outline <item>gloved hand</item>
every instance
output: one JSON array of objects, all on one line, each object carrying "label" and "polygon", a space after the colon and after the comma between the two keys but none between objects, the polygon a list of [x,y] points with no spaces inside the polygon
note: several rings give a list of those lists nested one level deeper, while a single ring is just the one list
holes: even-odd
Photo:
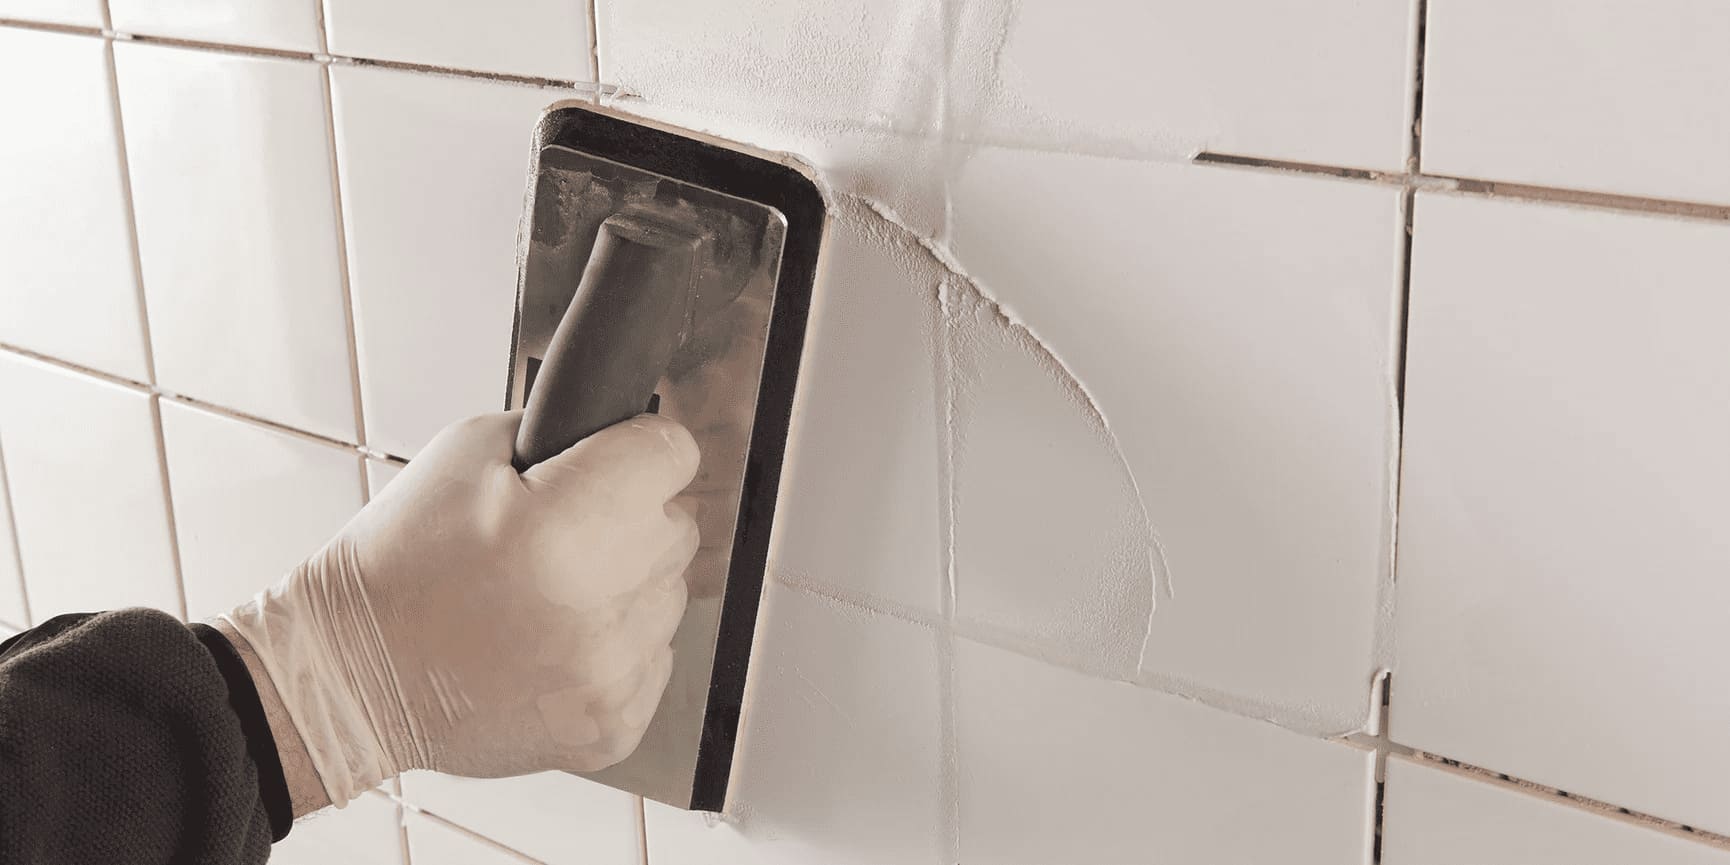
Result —
[{"label": "gloved hand", "polygon": [[302,740],[331,803],[341,805],[387,778],[413,768],[476,777],[500,777],[550,769],[590,771],[616,763],[635,749],[670,678],[671,642],[686,603],[685,569],[698,547],[697,527],[688,509],[674,499],[695,474],[699,454],[690,433],[673,421],[648,414],[608,428],[520,475],[511,467],[512,447],[521,413],[481,415],[446,428],[325,547],[274,587],[222,618],[256,653]]}]

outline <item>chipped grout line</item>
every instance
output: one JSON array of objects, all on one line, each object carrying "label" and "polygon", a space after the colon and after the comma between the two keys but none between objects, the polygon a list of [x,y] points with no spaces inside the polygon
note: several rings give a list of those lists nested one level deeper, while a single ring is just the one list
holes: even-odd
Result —
[{"label": "chipped grout line", "polygon": [[1405,156],[1406,172],[1411,175],[1421,174],[1421,141],[1424,86],[1427,61],[1428,8],[1429,0],[1414,0],[1413,16],[1411,86],[1408,90],[1410,114],[1408,118],[1409,125],[1405,142]]},{"label": "chipped grout line", "polygon": [[1390,743],[1389,753],[1462,777],[1578,810],[1716,849],[1730,849],[1730,835],[1701,829],[1669,819],[1619,806],[1605,801],[1570,793],[1562,789],[1534,782],[1423,750]]},{"label": "chipped grout line", "polygon": [[1570,206],[1614,212],[1665,216],[1690,220],[1718,222],[1730,221],[1730,205],[1724,205],[1611,193],[1437,174],[1384,172],[1311,163],[1202,151],[1191,160],[1191,164],[1324,177],[1389,186],[1429,194],[1447,194]]},{"label": "chipped grout line", "polygon": [[0,341],[0,352],[39,362],[62,370],[195,407],[220,416],[353,453],[365,458],[403,465],[408,463],[408,458],[267,419],[231,408],[134,380]]}]

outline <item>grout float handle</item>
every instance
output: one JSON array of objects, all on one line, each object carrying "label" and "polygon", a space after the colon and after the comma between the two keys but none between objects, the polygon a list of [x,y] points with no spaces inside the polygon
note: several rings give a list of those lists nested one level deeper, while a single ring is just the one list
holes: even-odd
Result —
[{"label": "grout float handle", "polygon": [[689,326],[699,238],[658,221],[620,213],[603,222],[578,288],[529,383],[525,414],[514,445],[514,464],[520,471],[556,455],[595,432],[645,411]]}]

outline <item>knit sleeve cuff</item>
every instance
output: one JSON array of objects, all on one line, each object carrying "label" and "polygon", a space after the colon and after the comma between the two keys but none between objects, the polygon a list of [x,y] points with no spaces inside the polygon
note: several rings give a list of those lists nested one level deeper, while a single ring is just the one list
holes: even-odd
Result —
[{"label": "knit sleeve cuff", "polygon": [[238,719],[247,742],[247,749],[256,767],[260,797],[269,818],[274,842],[280,842],[289,834],[293,823],[292,805],[284,772],[273,736],[256,687],[242,658],[220,631],[201,622],[190,626],[195,635],[208,651],[227,684],[230,705]]}]

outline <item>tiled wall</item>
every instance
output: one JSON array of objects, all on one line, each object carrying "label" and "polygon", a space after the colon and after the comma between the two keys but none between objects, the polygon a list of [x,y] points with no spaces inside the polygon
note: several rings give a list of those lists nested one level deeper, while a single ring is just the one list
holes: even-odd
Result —
[{"label": "tiled wall", "polygon": [[677,812],[563,775],[483,782],[414,775],[298,828],[278,859],[306,863],[1143,863],[1730,865],[1730,370],[1721,347],[1730,312],[1730,12],[1720,0],[1424,0],[739,1],[585,0],[0,0],[0,627],[23,627],[62,611],[144,603],[197,619],[240,601],[314,548],[450,419],[495,407],[502,393],[528,132],[541,106],[571,96],[809,157],[829,185],[835,211],[803,375],[733,803],[724,821]]}]

